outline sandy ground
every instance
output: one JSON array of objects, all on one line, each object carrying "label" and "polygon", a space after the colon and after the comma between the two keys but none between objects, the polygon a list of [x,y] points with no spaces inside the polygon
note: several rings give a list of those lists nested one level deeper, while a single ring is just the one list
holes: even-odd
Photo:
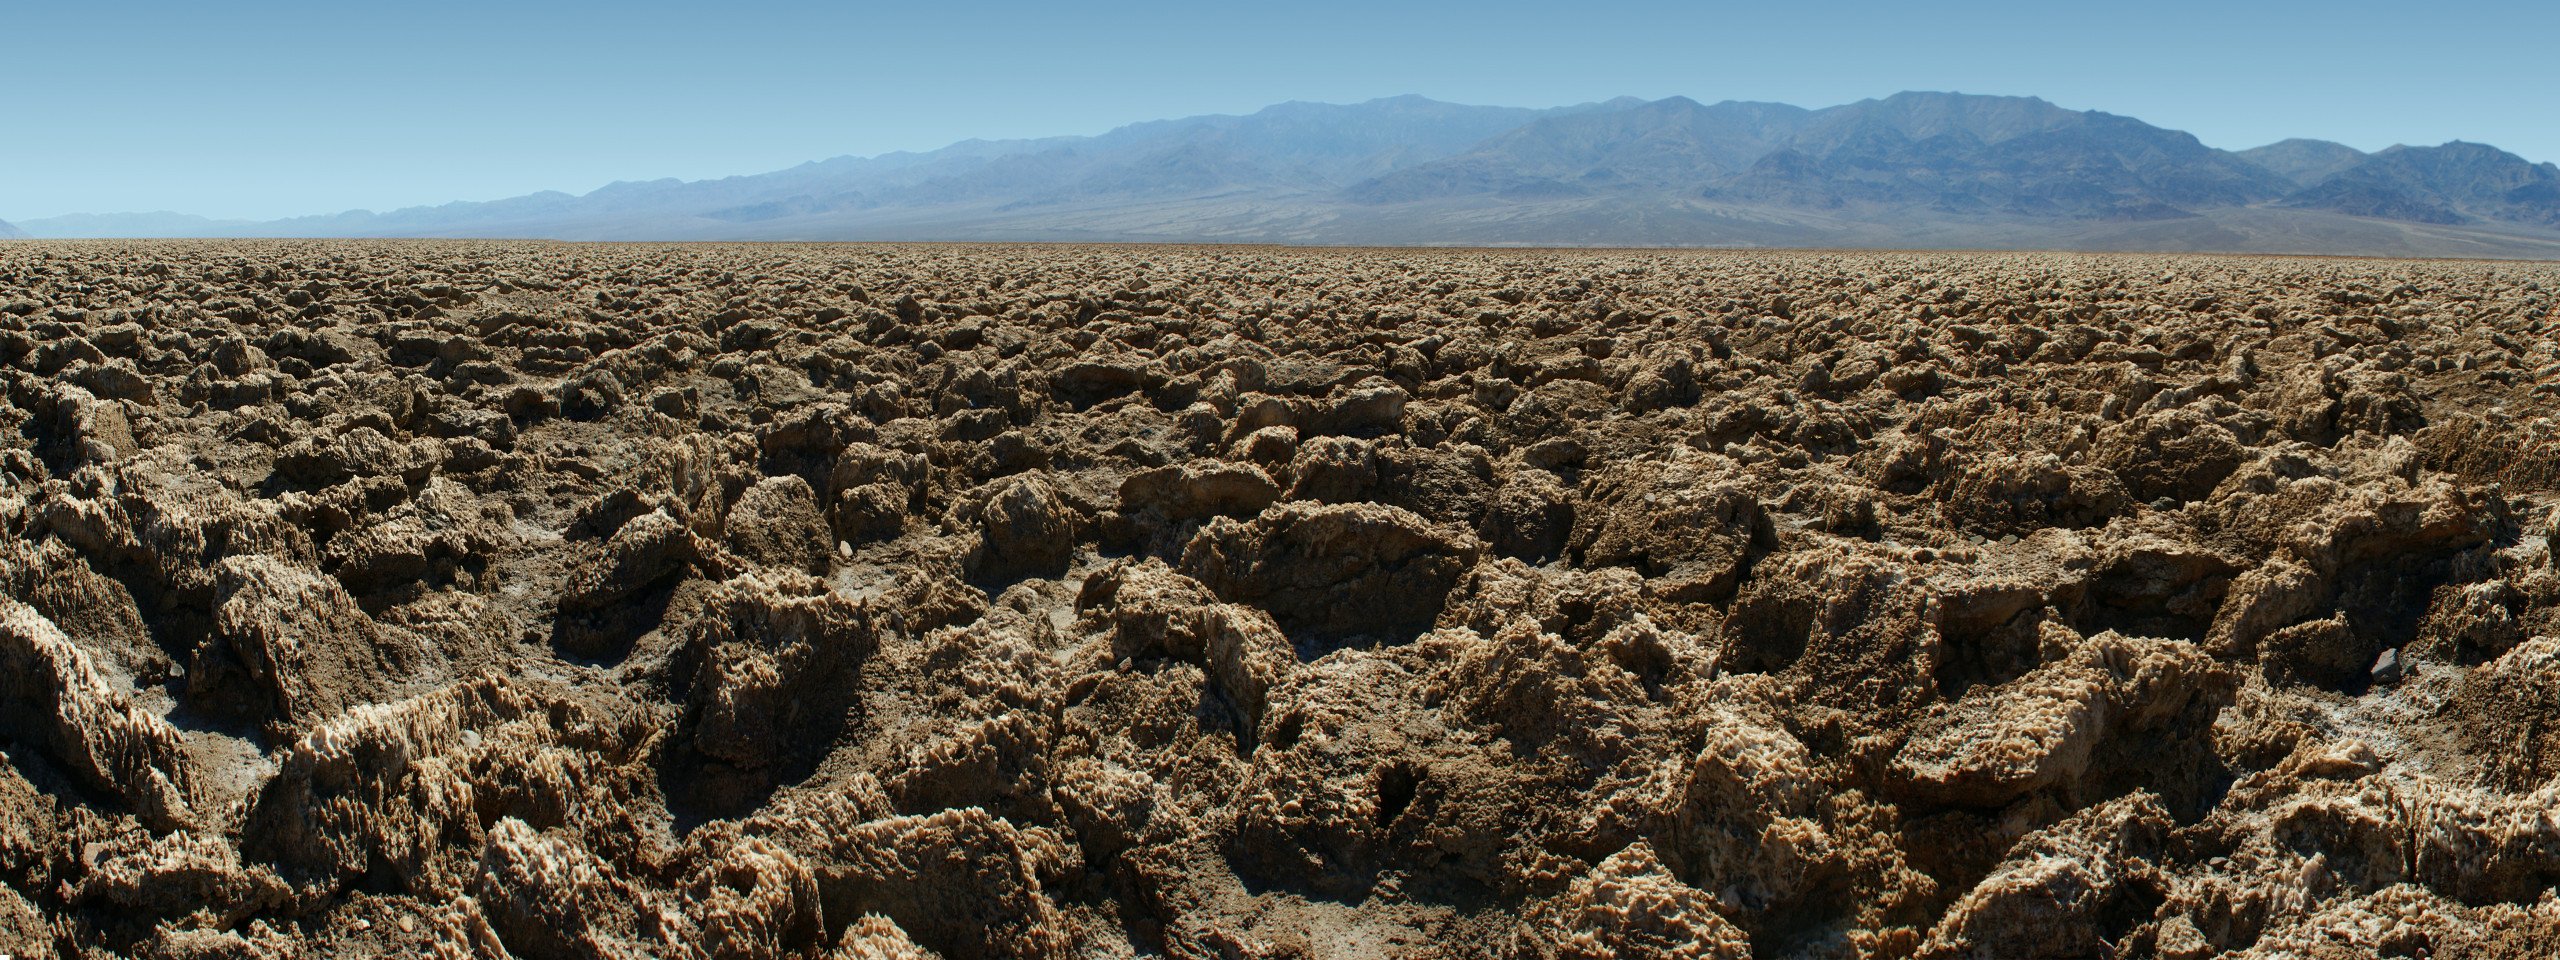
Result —
[{"label": "sandy ground", "polygon": [[2138,256],[1386,251],[1101,247],[18,242],[0,247],[0,776],[0,952],[22,957],[2157,957],[2551,957],[2560,934],[2560,580],[2549,546],[2560,496],[2560,267],[2528,264]]}]

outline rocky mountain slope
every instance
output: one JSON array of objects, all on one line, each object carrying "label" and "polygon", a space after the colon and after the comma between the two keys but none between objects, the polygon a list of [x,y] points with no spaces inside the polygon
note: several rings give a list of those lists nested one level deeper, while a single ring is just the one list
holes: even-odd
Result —
[{"label": "rocky mountain slope", "polygon": [[2560,228],[2560,167],[2550,163],[2533,164],[2487,145],[2456,142],[2437,147],[2396,147],[2381,151],[2285,199],[2286,205],[2333,210],[2356,215],[2434,223],[2506,222]]},{"label": "rocky mountain slope", "polygon": [[1067,957],[1836,958],[2540,956],[2560,937],[2560,466],[2560,269],[2548,265],[2144,256],[279,242],[17,244],[0,255],[0,767],[0,942],[15,957],[1063,958]]},{"label": "rocky mountain slope", "polygon": [[1903,94],[1825,111],[1802,131],[1709,193],[1794,207],[1834,208],[1852,204],[2029,219],[2136,220],[2188,217],[2196,210],[2244,205],[2280,194],[2287,185],[2266,171],[2186,135],[2111,115],[2063,110],[2039,100],[1932,94]]},{"label": "rocky mountain slope", "polygon": [[1709,106],[1676,97],[1650,103],[1629,99],[1607,103],[1600,109],[1541,119],[1456,155],[1351,185],[1348,196],[1362,203],[1392,203],[1452,196],[1549,197],[1636,191],[1695,192],[1718,178],[1742,170],[1810,121],[1813,112],[1781,104],[1727,102]]}]

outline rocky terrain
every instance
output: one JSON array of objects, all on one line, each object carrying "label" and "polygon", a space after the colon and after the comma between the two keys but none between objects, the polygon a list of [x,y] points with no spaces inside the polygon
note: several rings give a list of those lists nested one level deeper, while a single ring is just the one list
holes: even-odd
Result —
[{"label": "rocky terrain", "polygon": [[0,755],[0,953],[23,957],[1207,957],[2546,958],[2560,939],[2560,577],[2549,547],[2560,499],[2560,266],[2522,264],[2121,256],[252,242],[0,246]]}]

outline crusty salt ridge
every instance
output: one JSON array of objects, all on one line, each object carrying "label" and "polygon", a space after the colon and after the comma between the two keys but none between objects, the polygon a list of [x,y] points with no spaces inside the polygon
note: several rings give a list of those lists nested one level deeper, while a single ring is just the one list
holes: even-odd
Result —
[{"label": "crusty salt ridge", "polygon": [[2123,256],[436,243],[24,244],[0,254],[0,754],[0,951],[17,956],[912,957],[2545,957],[2560,928],[2560,584],[2549,542],[2560,519],[2560,268],[2538,264]]}]

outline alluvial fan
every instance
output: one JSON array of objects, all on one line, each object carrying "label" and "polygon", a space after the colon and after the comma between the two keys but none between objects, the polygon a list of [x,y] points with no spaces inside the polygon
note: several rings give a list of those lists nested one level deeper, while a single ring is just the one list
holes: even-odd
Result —
[{"label": "alluvial fan", "polygon": [[2549,545],[2560,509],[2560,266],[2530,264],[2127,256],[282,242],[10,245],[0,253],[0,755],[0,952],[22,957],[1657,957],[2542,956],[2560,929],[2560,585]]}]

